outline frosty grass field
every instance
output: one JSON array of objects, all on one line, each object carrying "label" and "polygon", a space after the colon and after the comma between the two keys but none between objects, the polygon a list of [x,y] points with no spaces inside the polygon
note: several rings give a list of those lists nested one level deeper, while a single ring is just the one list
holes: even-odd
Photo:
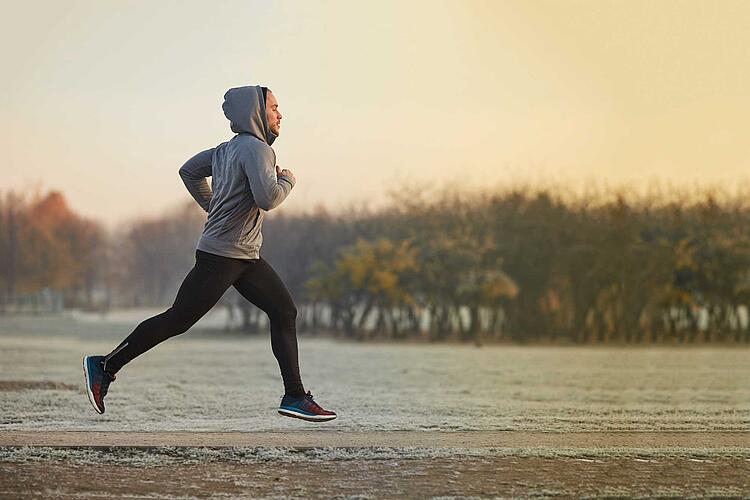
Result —
[{"label": "frosty grass field", "polygon": [[[83,385],[80,360],[84,354],[107,353],[141,321],[158,310],[127,315],[121,323],[67,314],[59,317],[0,318],[0,431],[183,431],[302,432],[310,428],[335,433],[498,431],[561,433],[590,432],[747,432],[750,422],[750,349],[722,347],[544,347],[349,343],[300,335],[301,377],[318,401],[338,412],[338,420],[314,426],[275,413],[283,390],[268,336],[240,336],[202,329],[210,317],[185,334],[169,340],[125,366],[111,386],[105,415],[97,415],[89,405]],[[176,468],[168,473],[172,481],[194,474],[196,492],[221,493],[211,477],[243,477],[266,495],[303,495],[315,491],[366,495],[500,494],[545,496],[549,491],[572,495],[594,490],[601,495],[697,495],[742,496],[750,461],[750,449],[736,448],[702,453],[694,448],[679,460],[676,450],[653,450],[645,442],[642,449],[623,450],[505,449],[466,450],[390,449],[241,450],[177,449],[111,451],[105,458],[113,478],[121,474],[125,486],[130,468],[157,465]],[[0,495],[15,491],[42,471],[67,493],[80,493],[88,488],[71,468],[102,459],[102,453],[86,449],[12,448],[0,448],[0,473],[5,467],[17,482],[0,484]],[[420,490],[404,490],[396,483],[363,484],[359,490],[346,478],[355,471],[375,479],[393,471],[388,462],[408,461],[404,474],[454,479],[443,490],[426,480]],[[282,490],[264,467],[271,463],[296,463],[295,474],[310,474],[308,488],[315,488],[315,481],[328,477],[316,490]],[[710,464],[724,468],[718,483],[700,479]],[[553,467],[556,484],[533,481],[545,467]],[[665,481],[671,466],[682,479],[683,489]],[[156,472],[143,472],[147,484],[166,480]],[[507,469],[520,484],[500,481],[499,471]],[[581,490],[580,475],[587,476],[592,490]],[[189,464],[204,464],[200,473],[185,471]],[[256,463],[255,469],[234,470],[241,463]],[[167,490],[153,490],[155,497],[170,497]],[[619,483],[615,471],[631,470]],[[654,475],[653,462],[657,462],[661,472]]]},{"label": "frosty grass field", "polygon": [[[516,430],[558,432],[591,431],[746,431],[750,422],[750,350],[742,348],[542,347],[347,343],[301,336],[299,342],[302,380],[321,403],[337,411],[339,418],[325,425],[327,429],[358,431],[401,430]],[[75,387],[67,390],[0,390],[1,429],[176,431],[271,431],[302,428],[302,422],[278,416],[275,411],[283,391],[277,363],[272,355],[268,336],[242,337],[196,330],[168,340],[124,367],[110,387],[105,415],[97,415],[90,407],[83,388],[81,358],[84,354],[107,353],[138,324],[100,324],[65,318],[43,318],[31,321],[11,318],[0,320],[0,381],[51,381]]]}]

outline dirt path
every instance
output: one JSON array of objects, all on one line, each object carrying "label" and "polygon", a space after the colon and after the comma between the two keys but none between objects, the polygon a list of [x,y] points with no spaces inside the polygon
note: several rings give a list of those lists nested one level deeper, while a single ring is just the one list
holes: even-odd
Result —
[{"label": "dirt path", "polygon": [[162,446],[185,447],[240,447],[343,448],[392,447],[461,448],[519,448],[538,447],[561,448],[646,448],[651,449],[674,448],[704,448],[708,450],[727,448],[750,448],[750,433],[692,432],[604,432],[548,433],[504,431],[482,432],[427,432],[405,431],[373,432],[350,432],[319,430],[279,432],[96,432],[70,431],[0,431],[0,447],[38,446],[51,447],[158,447]]},{"label": "dirt path", "polygon": [[[305,431],[277,432],[89,432],[0,431],[0,494],[0,498],[181,498],[355,498],[510,497],[514,498],[665,497],[750,498],[750,433],[622,432],[540,433],[534,432],[347,432],[319,429]],[[403,450],[408,448],[449,449],[441,454],[375,453],[372,448]],[[266,450],[246,456],[236,450]],[[478,455],[465,454],[458,449],[480,450]],[[319,455],[320,448],[340,449]],[[295,448],[285,454],[276,453],[282,448]],[[644,451],[627,454],[629,448]],[[561,450],[575,450],[566,455]]]},{"label": "dirt path", "polygon": [[746,498],[750,488],[750,462],[742,459],[705,460],[671,459],[652,460],[622,459],[584,460],[504,457],[491,457],[480,459],[379,460],[352,460],[287,463],[272,462],[251,464],[219,463],[162,466],[145,468],[116,465],[84,465],[49,463],[0,464],[0,498],[159,498],[362,498],[501,497],[505,498],[668,497]]}]

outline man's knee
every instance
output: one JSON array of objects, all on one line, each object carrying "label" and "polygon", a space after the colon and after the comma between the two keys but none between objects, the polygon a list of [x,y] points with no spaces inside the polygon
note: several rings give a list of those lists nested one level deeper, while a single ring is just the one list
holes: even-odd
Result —
[{"label": "man's knee", "polygon": [[283,304],[279,307],[273,310],[268,312],[268,315],[271,320],[277,320],[285,322],[295,322],[297,317],[298,311],[294,303],[286,303],[288,304]]},{"label": "man's knee", "polygon": [[196,315],[194,311],[187,311],[176,309],[172,307],[163,314],[167,315],[171,331],[170,336],[178,335],[187,332],[203,315]]}]

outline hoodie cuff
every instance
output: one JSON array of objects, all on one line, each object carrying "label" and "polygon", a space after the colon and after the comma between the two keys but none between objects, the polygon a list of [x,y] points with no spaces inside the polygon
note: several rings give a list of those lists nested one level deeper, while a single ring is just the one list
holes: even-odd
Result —
[{"label": "hoodie cuff", "polygon": [[279,181],[284,180],[288,182],[292,188],[294,187],[295,183],[291,178],[284,175],[280,175],[278,178]]}]

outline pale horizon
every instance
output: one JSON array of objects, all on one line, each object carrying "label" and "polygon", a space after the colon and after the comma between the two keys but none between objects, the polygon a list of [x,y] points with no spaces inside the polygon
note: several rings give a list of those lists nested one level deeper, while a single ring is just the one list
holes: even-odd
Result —
[{"label": "pale horizon", "polygon": [[0,145],[8,154],[2,167],[3,189],[61,190],[75,211],[113,227],[137,216],[154,215],[191,199],[176,171],[190,156],[233,137],[221,108],[223,92],[236,85],[267,84],[278,98],[283,118],[280,136],[274,144],[280,166],[293,170],[299,182],[280,210],[291,213],[322,205],[334,210],[353,203],[383,203],[386,191],[405,184],[438,186],[450,183],[475,188],[524,182],[561,182],[577,187],[593,182],[648,186],[660,182],[683,186],[724,184],[730,187],[746,181],[750,151],[746,121],[750,113],[750,73],[745,54],[749,41],[750,2],[619,2],[551,1],[380,2],[365,5],[342,2],[224,2],[217,4],[178,2],[7,4],[1,33],[4,83]]}]

